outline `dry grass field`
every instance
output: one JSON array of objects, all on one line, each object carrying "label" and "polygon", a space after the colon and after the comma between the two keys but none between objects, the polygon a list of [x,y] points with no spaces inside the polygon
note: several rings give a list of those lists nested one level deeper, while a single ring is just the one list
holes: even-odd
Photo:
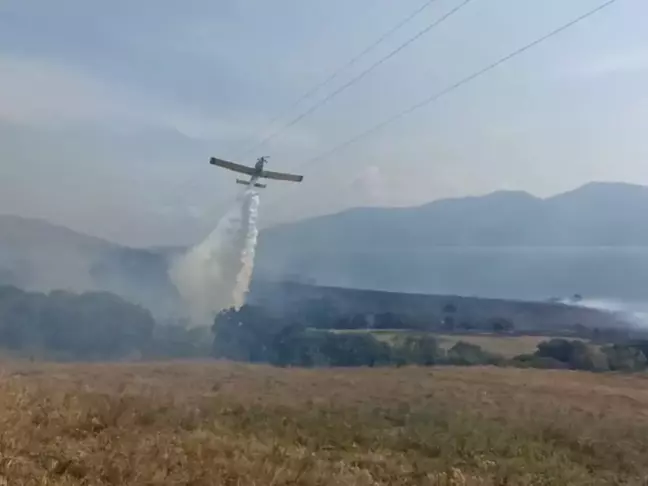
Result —
[{"label": "dry grass field", "polygon": [[490,368],[424,368],[328,370],[294,370],[221,363],[173,363],[165,364],[55,365],[3,364],[0,379],[0,484],[18,485],[414,485],[643,485],[648,477],[648,380],[642,376],[600,375],[586,373]]}]

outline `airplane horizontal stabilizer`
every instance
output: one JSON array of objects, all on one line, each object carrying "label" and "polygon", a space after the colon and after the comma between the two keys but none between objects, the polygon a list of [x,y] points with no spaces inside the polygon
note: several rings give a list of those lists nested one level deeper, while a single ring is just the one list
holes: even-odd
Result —
[{"label": "airplane horizontal stabilizer", "polygon": [[[250,185],[250,182],[248,181],[244,181],[240,179],[237,179],[237,184],[246,185]],[[268,187],[264,184],[256,183],[253,185],[258,188],[264,188]]]}]

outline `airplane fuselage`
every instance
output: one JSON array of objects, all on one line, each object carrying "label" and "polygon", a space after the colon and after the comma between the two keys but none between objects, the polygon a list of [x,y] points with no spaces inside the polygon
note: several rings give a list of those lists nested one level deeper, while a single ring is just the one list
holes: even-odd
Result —
[{"label": "airplane fuselage", "polygon": [[265,163],[267,162],[267,158],[266,157],[262,157],[257,160],[257,161],[255,165],[255,170],[259,175],[260,176],[263,171]]},{"label": "airplane fuselage", "polygon": [[250,180],[248,181],[237,180],[237,183],[259,188],[265,188],[267,185],[258,183],[258,180],[263,176],[264,166],[267,161],[266,157],[262,157],[257,160],[254,167],[254,171],[250,178]]}]

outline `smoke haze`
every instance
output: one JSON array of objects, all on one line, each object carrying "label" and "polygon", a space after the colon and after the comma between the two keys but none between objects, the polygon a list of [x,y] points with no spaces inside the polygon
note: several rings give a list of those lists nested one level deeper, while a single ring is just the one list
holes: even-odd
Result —
[{"label": "smoke haze", "polygon": [[250,188],[241,193],[232,207],[224,216],[205,240],[191,249],[172,264],[170,271],[171,278],[187,306],[193,325],[209,325],[215,314],[226,308],[232,307],[240,308],[244,303],[252,274],[258,233],[257,222],[259,203],[259,195],[255,190]]},{"label": "smoke haze", "polygon": [[621,316],[625,322],[627,322],[637,329],[645,330],[648,329],[648,304],[640,302],[623,302],[618,300],[608,299],[587,299],[578,303],[578,305],[592,309],[606,311]]}]

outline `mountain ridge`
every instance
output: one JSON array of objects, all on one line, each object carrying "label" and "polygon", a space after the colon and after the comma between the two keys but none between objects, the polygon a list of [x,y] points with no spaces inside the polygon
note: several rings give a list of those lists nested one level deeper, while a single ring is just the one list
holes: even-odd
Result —
[{"label": "mountain ridge", "polygon": [[[29,232],[38,236],[46,236],[52,241],[60,240],[65,238],[78,239],[77,243],[83,241],[86,246],[96,246],[117,247],[121,245],[84,232],[74,230],[64,225],[51,222],[41,218],[25,217],[12,214],[4,214],[0,213],[0,228],[3,230],[0,233],[0,240],[6,240],[22,236]],[[23,234],[16,234],[19,232]]]},{"label": "mountain ridge", "polygon": [[[415,207],[397,208],[356,208],[338,213],[281,225],[266,230],[262,235],[262,244],[280,246],[289,239],[314,248],[335,244],[356,249],[370,245],[378,247],[398,247],[418,240],[418,246],[543,246],[566,245],[585,246],[648,245],[648,225],[633,217],[635,210],[648,211],[648,187],[634,184],[597,182],[587,184],[571,191],[542,199],[522,191],[497,191],[483,196],[443,199]],[[385,245],[390,241],[390,234],[400,234],[400,244]],[[368,226],[379,223],[379,231]],[[336,239],[336,235],[343,236],[344,241]],[[366,233],[365,239],[360,233]]]},{"label": "mountain ridge", "polygon": [[[304,278],[321,284],[358,288],[502,298],[531,299],[580,293],[587,295],[648,301],[642,289],[648,289],[648,223],[641,218],[648,210],[648,187],[621,183],[592,183],[549,198],[540,198],[521,191],[499,191],[483,196],[445,199],[410,208],[356,208],[339,213],[272,227],[261,232],[255,266],[255,278],[278,280],[289,278]],[[182,248],[161,247],[145,249],[130,248],[38,219],[0,215],[0,281],[32,290],[109,290],[154,310],[171,308],[179,297],[167,274],[170,259]]]},{"label": "mountain ridge", "polygon": [[29,218],[13,215],[1,214],[0,219],[0,284],[7,284],[33,291],[46,291],[61,289],[78,292],[101,290],[110,291],[141,304],[153,311],[159,310],[165,312],[172,307],[177,296],[167,277],[167,256],[161,251],[128,247],[37,218]]}]

